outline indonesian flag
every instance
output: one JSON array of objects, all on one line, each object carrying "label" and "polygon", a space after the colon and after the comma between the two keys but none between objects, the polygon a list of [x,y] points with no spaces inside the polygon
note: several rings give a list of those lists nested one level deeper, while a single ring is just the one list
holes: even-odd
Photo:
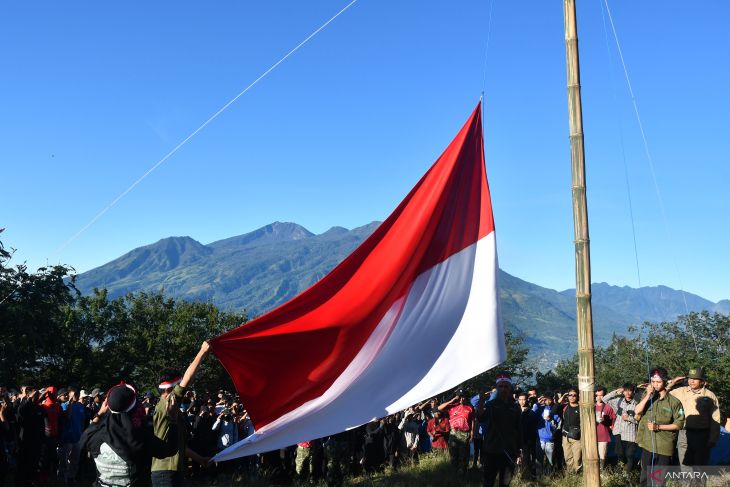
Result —
[{"label": "indonesian flag", "polygon": [[257,432],[217,454],[213,460],[220,461],[272,450],[338,433],[396,412],[453,387],[503,361],[506,355],[498,298],[497,265],[493,217],[485,169],[480,104],[452,142],[391,215],[363,244],[320,281],[282,306],[211,341],[212,350],[230,374]]}]

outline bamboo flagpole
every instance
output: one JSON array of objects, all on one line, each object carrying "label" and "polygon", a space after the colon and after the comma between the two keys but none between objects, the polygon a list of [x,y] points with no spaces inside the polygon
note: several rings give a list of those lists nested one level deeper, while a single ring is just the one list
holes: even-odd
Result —
[{"label": "bamboo flagpole", "polygon": [[568,95],[572,175],[572,196],[574,223],[576,269],[576,297],[579,374],[578,378],[584,482],[586,487],[600,487],[600,480],[594,400],[594,352],[591,298],[590,253],[587,208],[584,149],[577,28],[575,0],[564,0],[564,14]]}]

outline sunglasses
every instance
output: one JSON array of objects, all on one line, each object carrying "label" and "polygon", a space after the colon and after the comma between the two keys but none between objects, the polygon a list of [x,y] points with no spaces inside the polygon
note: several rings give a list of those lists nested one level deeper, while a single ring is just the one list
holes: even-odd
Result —
[{"label": "sunglasses", "polygon": [[569,397],[574,397],[578,395],[574,393],[573,393],[568,394]]}]

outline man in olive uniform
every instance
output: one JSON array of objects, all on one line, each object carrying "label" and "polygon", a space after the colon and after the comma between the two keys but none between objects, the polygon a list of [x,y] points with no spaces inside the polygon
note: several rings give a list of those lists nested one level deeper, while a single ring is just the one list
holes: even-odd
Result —
[{"label": "man in olive uniform", "polygon": [[[170,429],[170,419],[168,415],[168,403],[172,400],[178,403],[185,393],[187,386],[191,383],[198,368],[209,349],[209,343],[203,342],[199,351],[182,376],[169,369],[162,371],[159,387],[161,395],[153,416],[153,431],[155,436],[166,442]],[[201,464],[206,465],[208,459],[202,457],[186,446],[187,433],[185,425],[187,424],[179,408],[174,408],[175,413],[178,417],[177,424],[178,443],[179,449],[175,455],[161,459],[153,458],[151,468],[151,479],[154,487],[181,487],[183,483],[187,456]]]},{"label": "man in olive uniform", "polygon": [[[681,401],[685,416],[685,424],[683,429],[679,431],[677,446],[680,464],[684,467],[690,467],[694,465],[708,465],[711,450],[718,441],[720,433],[720,412],[718,400],[715,394],[706,388],[706,379],[703,368],[699,367],[690,369],[687,378],[688,386],[682,386],[671,391],[672,395]],[[675,381],[684,379],[680,377],[674,379]]]},{"label": "man in olive uniform", "polygon": [[676,443],[679,430],[683,428],[685,419],[681,402],[667,391],[668,373],[663,367],[655,367],[650,373],[650,381],[647,385],[645,394],[635,409],[635,414],[639,421],[637,433],[637,443],[642,448],[640,486],[646,486],[649,475],[658,466],[665,466],[670,464]]}]

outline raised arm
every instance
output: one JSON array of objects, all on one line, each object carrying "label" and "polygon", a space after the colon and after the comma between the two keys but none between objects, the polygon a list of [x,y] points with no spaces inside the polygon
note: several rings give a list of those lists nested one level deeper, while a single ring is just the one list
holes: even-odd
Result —
[{"label": "raised arm", "polygon": [[645,411],[647,406],[647,404],[654,393],[654,390],[651,384],[647,384],[645,392],[641,400],[637,405],[635,409],[635,416],[638,421]]},{"label": "raised arm", "polygon": [[195,357],[186,370],[180,383],[180,387],[186,388],[193,379],[196,373],[198,368],[206,354],[208,353],[209,349],[209,345],[207,341],[204,341],[201,345],[200,349]]},{"label": "raised arm", "polygon": [[674,386],[680,387],[676,385],[679,384],[687,377],[683,376],[678,376],[669,380],[666,387],[668,391],[670,391],[676,387]]},{"label": "raised arm", "polygon": [[609,403],[617,399],[620,399],[620,397],[623,393],[623,387],[622,387],[609,392],[604,398],[604,402]]},{"label": "raised arm", "polygon": [[450,400],[438,406],[438,411],[443,411],[450,406],[458,402],[458,397],[455,397]]}]

